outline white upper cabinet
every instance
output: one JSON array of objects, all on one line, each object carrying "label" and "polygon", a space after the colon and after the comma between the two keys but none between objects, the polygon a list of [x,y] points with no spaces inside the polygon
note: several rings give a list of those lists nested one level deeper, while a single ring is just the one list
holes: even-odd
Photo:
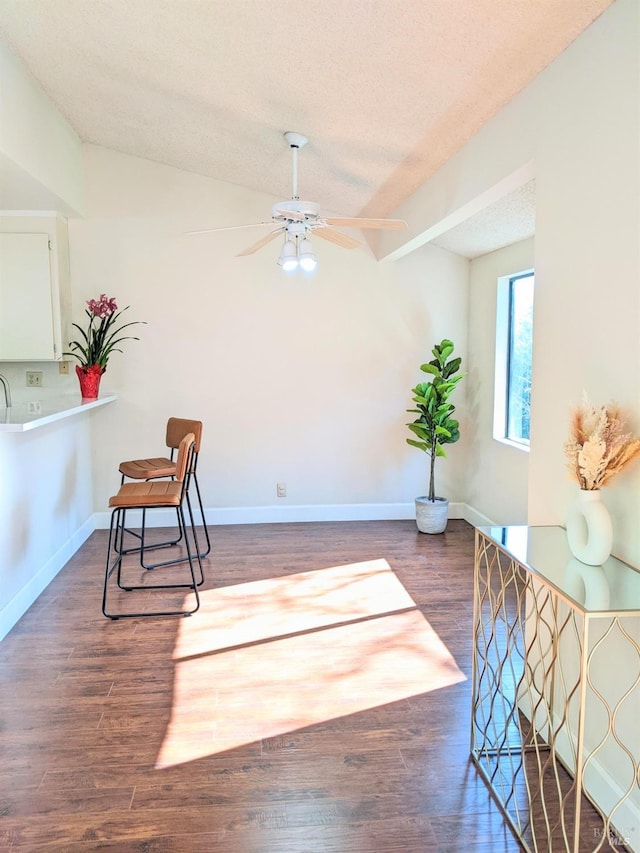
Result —
[{"label": "white upper cabinet", "polygon": [[62,359],[69,338],[70,296],[67,221],[55,214],[37,215],[16,215],[0,216],[0,361],[53,361]]}]

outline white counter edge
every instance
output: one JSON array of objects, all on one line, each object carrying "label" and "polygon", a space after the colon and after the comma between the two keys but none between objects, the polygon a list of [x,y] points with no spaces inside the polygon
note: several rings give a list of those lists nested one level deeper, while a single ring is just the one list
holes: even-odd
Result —
[{"label": "white counter edge", "polygon": [[59,420],[73,416],[109,404],[117,399],[117,395],[108,393],[94,400],[78,399],[78,395],[69,395],[42,401],[42,413],[31,413],[27,411],[27,403],[16,404],[9,411],[20,409],[20,421],[12,423],[3,423],[7,410],[0,407],[0,432],[22,432],[41,427]]}]

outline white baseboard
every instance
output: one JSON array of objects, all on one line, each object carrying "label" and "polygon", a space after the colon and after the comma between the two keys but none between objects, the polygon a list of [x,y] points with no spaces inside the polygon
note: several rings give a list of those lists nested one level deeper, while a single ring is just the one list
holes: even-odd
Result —
[{"label": "white baseboard", "polygon": [[[375,504],[301,505],[278,506],[205,508],[205,516],[208,525],[223,525],[298,522],[393,520],[415,519],[415,504],[411,503]],[[146,524],[150,527],[169,527],[175,525],[175,512],[171,510],[160,510],[148,511]],[[110,525],[111,513],[96,513],[93,518],[96,529],[108,529]],[[466,518],[466,505],[462,503],[450,503],[449,518]],[[141,512],[130,510],[127,515],[127,526],[139,527],[141,523]],[[200,515],[196,514],[196,524]]]},{"label": "white baseboard", "polygon": [[31,578],[9,602],[0,610],[0,641],[4,638],[47,586],[92,533],[94,529],[94,522],[91,516],[56,552]]},{"label": "white baseboard", "polygon": [[464,503],[465,510],[463,518],[474,527],[491,526],[495,526],[496,522],[492,520],[472,507]]}]

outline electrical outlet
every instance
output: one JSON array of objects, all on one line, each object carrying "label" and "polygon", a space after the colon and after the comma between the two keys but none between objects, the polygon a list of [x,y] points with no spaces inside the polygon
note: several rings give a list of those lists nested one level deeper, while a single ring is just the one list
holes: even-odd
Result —
[{"label": "electrical outlet", "polygon": [[43,373],[40,371],[26,371],[26,383],[27,387],[43,387]]},{"label": "electrical outlet", "polygon": [[286,491],[286,483],[277,483],[276,491],[277,495],[277,497],[286,497],[287,492]]},{"label": "electrical outlet", "polygon": [[59,374],[66,375],[70,374],[70,363],[67,361],[60,361],[59,364]]}]

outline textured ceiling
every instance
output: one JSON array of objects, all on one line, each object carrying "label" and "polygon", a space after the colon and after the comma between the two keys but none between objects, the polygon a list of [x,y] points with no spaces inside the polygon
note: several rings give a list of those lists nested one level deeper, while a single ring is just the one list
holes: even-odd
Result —
[{"label": "textured ceiling", "polygon": [[320,203],[325,214],[387,216],[589,25],[613,0],[306,0],[296,3],[277,0],[1,0],[0,35],[25,64],[83,140],[265,192],[276,201],[291,196],[291,159],[281,133],[297,130],[311,139],[299,163],[299,195]]},{"label": "textured ceiling", "polygon": [[475,215],[430,242],[471,259],[527,238],[535,234],[535,180],[531,180],[487,207]]}]

